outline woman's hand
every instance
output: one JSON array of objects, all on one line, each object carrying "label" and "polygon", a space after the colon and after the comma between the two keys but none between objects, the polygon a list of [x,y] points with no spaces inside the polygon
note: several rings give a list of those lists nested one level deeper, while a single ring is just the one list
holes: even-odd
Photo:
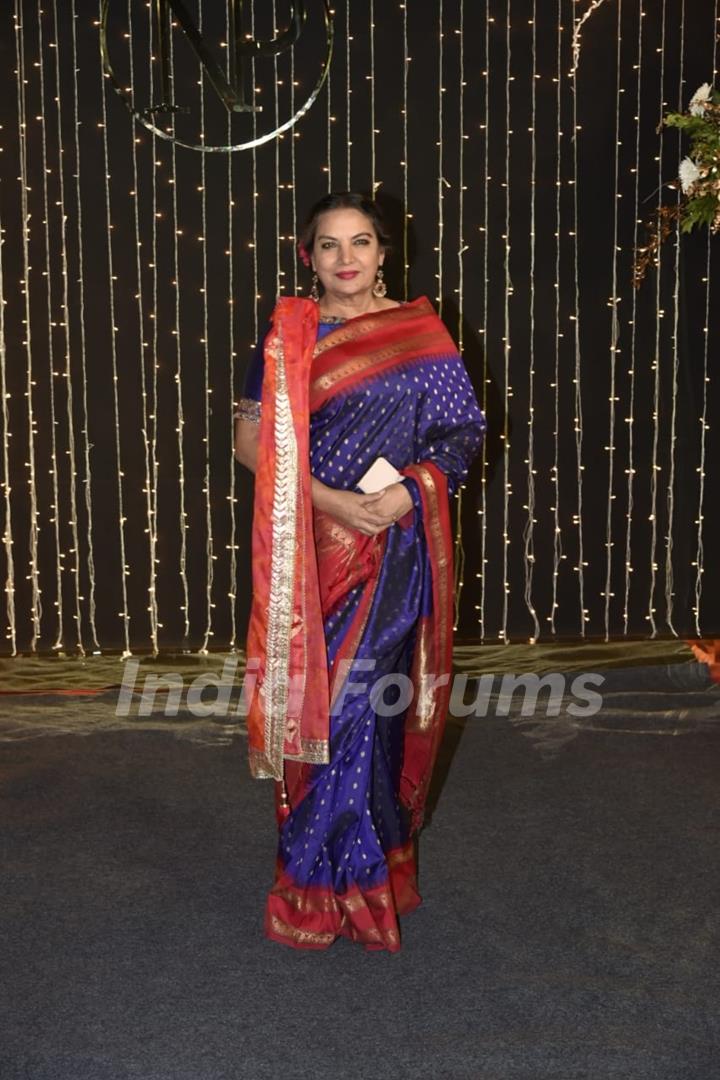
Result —
[{"label": "woman's hand", "polygon": [[393,484],[382,491],[368,495],[330,488],[313,478],[313,503],[321,510],[327,513],[341,523],[366,535],[376,535],[391,525],[412,507],[412,498],[402,483]]},{"label": "woman's hand", "polygon": [[391,515],[393,522],[397,520],[413,509],[413,499],[404,483],[397,481],[371,497],[376,500],[373,506],[375,512]]}]

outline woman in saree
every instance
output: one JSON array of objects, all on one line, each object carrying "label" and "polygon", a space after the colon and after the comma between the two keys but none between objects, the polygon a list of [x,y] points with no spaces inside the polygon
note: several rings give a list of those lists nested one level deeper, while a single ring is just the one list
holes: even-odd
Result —
[{"label": "woman in saree", "polygon": [[[274,779],[279,837],[275,881],[267,901],[264,930],[269,938],[297,948],[326,948],[342,934],[372,949],[400,949],[398,918],[418,906],[415,846],[449,700],[452,644],[453,576],[449,502],[481,445],[485,422],[457,348],[426,297],[401,304],[387,297],[382,269],[389,243],[377,204],[362,196],[344,192],[326,196],[312,209],[298,245],[301,257],[314,271],[310,298],[280,298],[250,367],[237,414],[235,456],[256,474],[252,537],[253,601],[248,632],[246,687],[250,765],[253,776]],[[381,489],[359,483],[378,458],[387,477]]]}]

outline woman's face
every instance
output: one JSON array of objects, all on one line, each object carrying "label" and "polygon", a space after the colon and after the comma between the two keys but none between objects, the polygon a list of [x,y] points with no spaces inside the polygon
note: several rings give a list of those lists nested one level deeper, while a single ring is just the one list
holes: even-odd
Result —
[{"label": "woman's face", "polygon": [[340,298],[356,297],[371,291],[375,283],[378,266],[382,265],[385,256],[384,249],[380,246],[371,220],[363,213],[355,209],[345,208],[327,211],[318,220],[312,253],[313,266],[327,294]]}]

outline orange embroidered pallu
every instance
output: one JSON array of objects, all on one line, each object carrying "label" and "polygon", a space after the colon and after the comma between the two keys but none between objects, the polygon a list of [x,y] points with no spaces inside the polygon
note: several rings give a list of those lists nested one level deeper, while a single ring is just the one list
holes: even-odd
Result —
[{"label": "orange embroidered pallu", "polygon": [[[265,343],[262,405],[253,525],[253,603],[248,638],[248,664],[258,676],[247,719],[253,775],[285,781],[290,801],[289,818],[281,818],[276,882],[268,901],[266,929],[270,937],[300,947],[323,947],[343,933],[373,948],[399,948],[397,914],[417,905],[412,837],[421,824],[429,781],[444,723],[450,687],[453,604],[452,549],[448,497],[462,479],[481,441],[485,423],[455,345],[426,299],[352,319],[336,327],[319,327],[317,306],[307,299],[280,299]],[[358,480],[378,456],[385,456],[402,472],[413,499],[414,510],[378,536],[367,537],[312,509],[311,476],[332,487],[354,490]]]}]

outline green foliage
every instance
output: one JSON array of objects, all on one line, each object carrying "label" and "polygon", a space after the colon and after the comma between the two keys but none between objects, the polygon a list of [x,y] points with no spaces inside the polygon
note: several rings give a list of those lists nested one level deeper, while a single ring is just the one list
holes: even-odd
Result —
[{"label": "green foliage", "polygon": [[650,267],[656,266],[660,247],[678,226],[682,233],[690,233],[696,228],[706,227],[713,234],[720,232],[720,91],[713,88],[704,99],[709,86],[705,84],[696,94],[686,113],[671,112],[662,120],[665,127],[673,128],[688,136],[690,143],[689,159],[682,163],[679,180],[667,185],[677,190],[681,189],[679,198],[673,206],[659,206],[656,219],[647,224],[648,237],[646,243],[635,250],[634,283],[638,288]]},{"label": "green foliage", "polygon": [[718,211],[718,202],[717,197],[711,194],[706,194],[689,199],[683,209],[681,217],[681,231],[688,234],[697,226],[711,226]]}]

